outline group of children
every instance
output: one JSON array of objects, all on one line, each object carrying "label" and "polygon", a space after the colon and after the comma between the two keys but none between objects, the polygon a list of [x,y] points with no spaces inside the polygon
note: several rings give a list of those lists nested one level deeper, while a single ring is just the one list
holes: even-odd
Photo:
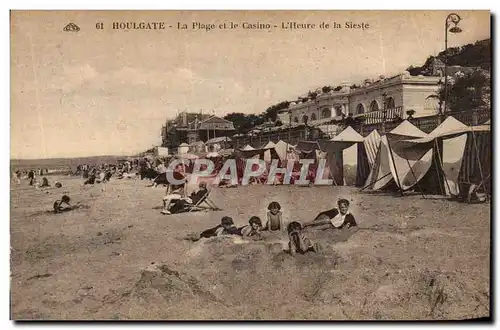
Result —
[{"label": "group of children", "polygon": [[281,205],[277,202],[272,202],[268,205],[267,218],[266,224],[263,226],[260,218],[256,216],[252,216],[249,221],[248,225],[240,227],[236,227],[232,218],[227,216],[223,217],[220,224],[204,231],[194,237],[190,237],[191,240],[196,241],[202,238],[206,238],[229,235],[236,235],[246,237],[259,236],[262,232],[269,231],[287,231],[289,241],[288,245],[289,251],[292,255],[299,253],[303,254],[309,251],[318,252],[322,249],[319,244],[315,244],[308,239],[303,230],[308,227],[325,229],[329,228],[338,229],[348,228],[357,226],[354,216],[349,211],[349,201],[345,199],[340,199],[337,203],[338,207],[321,213],[311,222],[303,225],[298,221],[293,221],[285,225],[281,209]]}]

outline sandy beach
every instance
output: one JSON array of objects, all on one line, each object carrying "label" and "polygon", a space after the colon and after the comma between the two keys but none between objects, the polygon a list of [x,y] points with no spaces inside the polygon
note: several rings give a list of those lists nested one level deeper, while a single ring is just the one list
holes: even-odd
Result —
[{"label": "sandy beach", "polygon": [[[490,234],[490,204],[468,205],[429,196],[424,200],[420,195],[400,197],[389,195],[360,193],[358,188],[346,187],[251,186],[229,189],[213,188],[211,198],[223,211],[202,212],[165,216],[159,210],[165,188],[146,188],[147,182],[133,179],[112,180],[103,192],[100,185],[81,187],[81,178],[61,177],[63,188],[38,191],[25,182],[11,187],[11,311],[14,320],[97,319],[259,319],[263,320],[306,319],[340,320],[359,319],[461,319],[489,316]],[[274,200],[282,205],[285,219],[309,222],[321,211],[332,208],[340,197],[348,198],[359,227],[341,232],[325,231],[306,232],[308,236],[323,247],[323,251],[293,257],[282,251],[288,241],[285,233],[268,233],[260,240],[245,240],[238,237],[203,239],[197,243],[182,239],[188,234],[216,226],[224,215],[232,216],[237,226],[245,225],[253,214],[264,217],[268,203]],[[52,203],[65,193],[81,204],[81,208],[62,214],[51,213]]]}]

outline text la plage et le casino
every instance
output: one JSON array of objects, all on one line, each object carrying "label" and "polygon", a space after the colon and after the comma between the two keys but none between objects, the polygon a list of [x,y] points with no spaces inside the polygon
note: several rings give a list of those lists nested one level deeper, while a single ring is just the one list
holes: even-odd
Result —
[{"label": "text la plage et le casino", "polygon": [[231,21],[201,22],[196,21],[190,22],[175,22],[153,21],[147,22],[143,21],[139,22],[113,21],[108,23],[100,22],[96,22],[96,29],[127,30],[168,30],[172,29],[177,30],[190,30],[201,31],[224,30],[237,30],[241,29],[246,30],[328,30],[333,29],[356,30],[366,30],[372,26],[366,22],[356,22],[352,21],[338,22],[340,21],[326,22],[322,21],[318,23],[289,21],[282,21],[278,23],[258,22],[235,22]]}]

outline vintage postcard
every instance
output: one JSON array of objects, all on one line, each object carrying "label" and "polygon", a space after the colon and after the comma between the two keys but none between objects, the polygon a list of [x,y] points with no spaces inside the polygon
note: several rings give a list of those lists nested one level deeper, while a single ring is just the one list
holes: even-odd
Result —
[{"label": "vintage postcard", "polygon": [[490,11],[11,11],[11,178],[10,257],[11,319],[19,320],[491,320],[491,60]]}]

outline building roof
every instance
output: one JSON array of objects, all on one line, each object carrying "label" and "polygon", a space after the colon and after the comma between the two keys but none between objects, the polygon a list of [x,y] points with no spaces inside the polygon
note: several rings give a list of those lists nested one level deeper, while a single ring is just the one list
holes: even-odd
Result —
[{"label": "building roof", "polygon": [[234,126],[232,122],[216,116],[213,116],[199,123],[199,125],[198,129],[203,130],[203,129],[216,130],[235,130]]}]

